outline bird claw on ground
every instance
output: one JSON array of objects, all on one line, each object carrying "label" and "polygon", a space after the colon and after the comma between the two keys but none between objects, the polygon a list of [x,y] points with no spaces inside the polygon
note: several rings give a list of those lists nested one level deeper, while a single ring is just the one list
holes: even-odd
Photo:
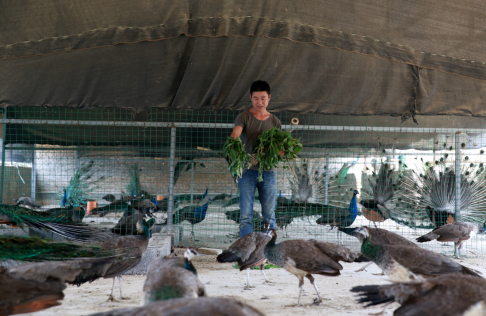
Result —
[{"label": "bird claw on ground", "polygon": [[383,276],[385,276],[384,272],[380,272],[382,273],[372,273],[372,275]]},{"label": "bird claw on ground", "polygon": [[299,304],[295,304],[291,305],[284,305],[284,307],[297,307],[301,305]]},{"label": "bird claw on ground", "polygon": [[[108,303],[108,301],[115,302],[120,302],[120,300],[116,299],[114,296],[110,295],[107,300]],[[121,299],[123,299],[122,297]]]},{"label": "bird claw on ground", "polygon": [[382,312],[374,313],[368,313],[368,315],[375,316],[381,316],[385,314],[385,311],[380,311]]},{"label": "bird claw on ground", "polygon": [[313,303],[312,305],[318,306],[319,305],[322,303],[322,299],[318,299],[316,298]]},{"label": "bird claw on ground", "polygon": [[246,285],[243,289],[246,290],[252,290],[250,289],[255,288],[255,286]]},{"label": "bird claw on ground", "polygon": [[269,280],[265,280],[264,283],[265,285],[265,283],[270,285],[274,285],[275,282],[273,282]]},{"label": "bird claw on ground", "polygon": [[367,272],[366,268],[361,268],[357,270],[355,270],[355,272],[359,272],[366,271]]}]

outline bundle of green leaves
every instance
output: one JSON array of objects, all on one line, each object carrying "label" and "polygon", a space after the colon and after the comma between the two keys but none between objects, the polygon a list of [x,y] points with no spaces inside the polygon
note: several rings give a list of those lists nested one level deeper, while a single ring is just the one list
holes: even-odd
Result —
[{"label": "bundle of green leaves", "polygon": [[251,157],[251,155],[246,152],[243,144],[240,138],[228,137],[228,138],[224,145],[223,152],[223,156],[230,158],[230,164],[229,169],[233,176],[242,177],[243,171],[247,166]]},{"label": "bundle of green leaves", "polygon": [[[290,160],[297,158],[297,154],[302,150],[303,146],[299,139],[294,139],[289,131],[280,131],[276,126],[273,129],[265,131],[257,140],[255,150],[257,155],[257,159],[259,163],[259,170],[258,181],[263,181],[262,172],[276,167],[280,161]],[[279,156],[279,151],[284,151],[284,156]]]}]

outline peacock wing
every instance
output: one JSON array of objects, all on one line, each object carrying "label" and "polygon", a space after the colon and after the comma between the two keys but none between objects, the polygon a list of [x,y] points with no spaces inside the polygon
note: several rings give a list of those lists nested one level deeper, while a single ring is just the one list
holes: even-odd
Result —
[{"label": "peacock wing", "polygon": [[[401,297],[398,295],[406,296],[407,299],[403,299],[402,306],[395,311],[395,315],[401,316],[406,315],[423,315],[427,316],[444,315],[463,315],[465,311],[478,302],[482,301],[486,295],[486,283],[484,279],[456,274],[457,275],[438,276],[417,284],[397,284],[393,286],[400,289],[399,291],[395,290],[396,296]],[[410,287],[414,287],[413,291]]]},{"label": "peacock wing", "polygon": [[389,246],[384,246],[389,256],[413,273],[416,274],[428,277],[442,274],[455,273],[462,273],[463,267],[459,264],[441,255],[431,251],[417,247],[399,246],[387,245]]},{"label": "peacock wing", "polygon": [[37,281],[20,278],[10,274],[7,269],[0,267],[0,298],[0,315],[9,315],[13,314],[34,312],[54,306],[61,305],[58,301],[63,299],[64,296],[62,291],[66,288],[64,282],[55,279],[51,279],[44,281]]},{"label": "peacock wing", "polygon": [[459,222],[454,222],[456,223],[447,224],[437,228],[433,230],[433,234],[434,233],[440,236],[438,239],[440,241],[453,241],[466,240],[470,238],[469,235],[473,228],[465,223]]},{"label": "peacock wing", "polygon": [[106,271],[105,278],[113,277],[117,276],[126,271],[127,271],[136,266],[141,262],[143,255],[148,246],[148,240],[140,236],[124,236],[120,237],[116,237],[106,241],[101,245],[101,249],[107,250],[120,249],[127,249],[127,253],[124,259],[116,262],[112,264]]},{"label": "peacock wing", "polygon": [[343,268],[340,264],[328,256],[315,246],[314,241],[296,240],[287,240],[289,241],[284,241],[279,244],[280,250],[283,254],[282,256],[285,260],[285,266],[283,268],[291,272],[295,268],[305,271],[311,274],[338,275]]},{"label": "peacock wing", "polygon": [[419,246],[402,236],[384,229],[378,228],[369,228],[370,233],[371,237],[371,244],[375,245],[379,244],[380,245],[401,245],[415,247]]},{"label": "peacock wing", "polygon": [[362,255],[361,253],[353,251],[346,247],[332,243],[327,242],[323,242],[315,240],[309,240],[309,242],[313,242],[314,246],[318,248],[321,252],[325,254],[333,260],[337,262],[338,261],[353,262]]}]

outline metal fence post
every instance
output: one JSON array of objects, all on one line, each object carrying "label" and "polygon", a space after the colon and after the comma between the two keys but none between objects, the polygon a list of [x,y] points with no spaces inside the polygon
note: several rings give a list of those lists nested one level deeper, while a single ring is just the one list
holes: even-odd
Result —
[{"label": "metal fence post", "polygon": [[[5,170],[5,165],[6,155],[5,148],[6,128],[6,123],[4,123],[3,126],[2,145],[2,165],[1,174],[0,193],[0,204],[4,203],[3,202],[4,190]],[[3,118],[7,118],[7,110],[5,107],[3,114]]]},{"label": "metal fence post", "polygon": [[173,219],[174,197],[174,180],[175,166],[174,164],[175,160],[176,138],[176,127],[171,127],[170,148],[170,153],[169,170],[170,174],[169,181],[169,201],[167,215],[167,231],[170,235],[172,232]]},{"label": "metal fence post", "polygon": [[455,214],[454,219],[457,223],[457,221],[461,221],[461,213],[460,209],[461,203],[461,169],[460,171],[461,164],[461,157],[460,150],[461,146],[460,141],[460,133],[462,132],[456,132],[455,137]]},{"label": "metal fence post", "polygon": [[325,189],[324,187],[325,193],[325,199],[324,204],[327,205],[328,205],[328,199],[329,181],[330,176],[329,165],[329,157],[326,157],[325,168],[326,168],[325,183]]},{"label": "metal fence post", "polygon": [[191,205],[193,205],[193,201],[194,185],[194,173],[195,163],[193,162],[191,162]]}]

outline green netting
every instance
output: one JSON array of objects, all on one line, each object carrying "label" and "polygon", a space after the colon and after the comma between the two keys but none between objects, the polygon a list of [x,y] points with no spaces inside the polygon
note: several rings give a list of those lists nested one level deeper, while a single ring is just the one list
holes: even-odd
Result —
[{"label": "green netting", "polygon": [[[32,197],[43,211],[63,207],[69,208],[71,218],[110,231],[124,215],[136,215],[133,209],[148,210],[152,205],[141,202],[146,199],[158,204],[153,232],[167,233],[171,165],[173,168],[173,233],[176,244],[225,248],[238,237],[239,207],[238,202],[239,192],[222,155],[222,146],[231,132],[234,121],[239,112],[227,111],[150,110],[139,113],[117,109],[78,110],[61,108],[22,108],[6,109],[3,118],[4,152],[1,173],[0,196],[3,204],[12,204],[20,197]],[[283,126],[302,141],[304,149],[296,160],[280,165],[275,172],[278,182],[276,216],[279,238],[309,238],[342,243],[357,249],[356,239],[330,228],[332,223],[342,227],[368,225],[389,229],[412,240],[454,217],[442,216],[455,208],[453,197],[425,191],[423,187],[435,177],[444,185],[449,185],[440,176],[455,170],[456,140],[458,139],[464,196],[461,211],[462,219],[483,223],[486,219],[484,198],[485,130],[486,119],[469,117],[437,116],[418,117],[420,127],[409,121],[402,124],[399,117],[371,116],[331,116],[282,112],[276,114]],[[483,234],[466,243],[465,249],[481,255],[486,252]],[[443,253],[453,254],[453,243],[429,242],[421,246]],[[381,203],[384,208],[373,206],[377,186],[393,193],[393,197]],[[212,198],[205,216],[192,225],[188,220],[196,207],[207,203]],[[256,195],[254,206],[254,231],[262,230],[261,206]],[[353,190],[359,190],[357,218],[349,218]],[[20,229],[0,224],[0,234],[27,234]],[[131,216],[119,231],[134,232],[137,216]],[[85,215],[84,206],[89,200],[97,203],[96,215]],[[78,185],[74,185],[76,172],[86,167]],[[440,195],[439,199],[426,199],[427,195]],[[67,189],[67,201],[63,202],[63,189]],[[297,118],[299,125],[291,125],[291,120]],[[436,214],[428,209],[435,208]]]}]

